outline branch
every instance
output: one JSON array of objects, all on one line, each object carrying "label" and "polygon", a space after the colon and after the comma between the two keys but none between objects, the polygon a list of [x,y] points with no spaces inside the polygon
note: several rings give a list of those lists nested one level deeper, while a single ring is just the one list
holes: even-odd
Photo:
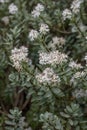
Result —
[{"label": "branch", "polygon": [[31,97],[25,101],[21,109],[24,110],[29,103],[30,105],[31,99]]}]

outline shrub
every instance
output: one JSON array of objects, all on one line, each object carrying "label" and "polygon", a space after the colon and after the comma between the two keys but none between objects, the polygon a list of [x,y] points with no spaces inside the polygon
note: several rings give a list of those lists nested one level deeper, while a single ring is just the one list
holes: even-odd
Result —
[{"label": "shrub", "polygon": [[3,130],[53,130],[87,130],[87,92],[87,9],[87,0],[72,0],[74,1],[66,0],[16,0],[0,0],[0,64],[0,129]]}]

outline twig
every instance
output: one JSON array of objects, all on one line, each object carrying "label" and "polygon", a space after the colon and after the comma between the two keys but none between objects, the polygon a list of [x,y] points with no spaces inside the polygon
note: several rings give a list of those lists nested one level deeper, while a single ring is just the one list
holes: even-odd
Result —
[{"label": "twig", "polygon": [[29,103],[31,102],[31,97],[25,101],[21,109],[24,110],[28,104]]},{"label": "twig", "polygon": [[21,93],[19,106],[21,110],[22,106],[24,99],[24,95],[25,94]]},{"label": "twig", "polygon": [[17,106],[19,101],[20,95],[20,93],[17,93],[16,95],[16,99],[14,105],[16,108]]}]

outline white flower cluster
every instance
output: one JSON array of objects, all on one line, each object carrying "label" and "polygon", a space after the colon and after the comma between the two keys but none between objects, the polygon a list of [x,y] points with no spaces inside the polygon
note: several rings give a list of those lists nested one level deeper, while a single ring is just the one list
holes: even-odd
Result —
[{"label": "white flower cluster", "polygon": [[34,10],[31,12],[32,16],[35,18],[39,17],[42,11],[44,11],[44,6],[42,4],[38,3]]},{"label": "white flower cluster", "polygon": [[52,42],[49,43],[49,48],[56,49],[56,46],[60,47],[64,45],[65,43],[65,39],[62,37],[58,37],[56,36],[52,38]]},{"label": "white flower cluster", "polygon": [[15,14],[18,10],[18,7],[13,3],[11,3],[8,8],[9,10],[10,15],[11,14]]},{"label": "white flower cluster", "polygon": [[11,55],[10,58],[13,63],[13,68],[14,66],[16,70],[17,69],[19,72],[22,68],[22,64],[20,63],[25,62],[29,62],[29,59],[27,58],[28,54],[28,49],[26,47],[22,46],[19,48],[21,49],[15,48],[11,51]]},{"label": "white flower cluster", "polygon": [[80,65],[82,64],[77,64],[76,62],[72,61],[69,63],[69,67],[71,67],[73,69],[79,69],[84,68]]},{"label": "white flower cluster", "polygon": [[53,64],[51,65],[58,64],[62,64],[63,62],[67,62],[67,60],[68,56],[66,54],[62,53],[57,50],[58,51],[53,51],[48,53],[42,52],[39,53],[39,63],[43,65],[46,64]]},{"label": "white flower cluster", "polygon": [[33,41],[38,38],[38,37],[40,34],[44,34],[45,35],[48,31],[49,33],[49,26],[46,24],[43,23],[41,24],[40,25],[39,33],[37,30],[33,30],[33,29],[30,31],[28,36],[31,41]]},{"label": "white flower cluster", "polygon": [[82,72],[77,72],[75,73],[70,81],[72,83],[73,83],[77,80],[84,77],[86,74],[83,70]]},{"label": "white flower cluster", "polygon": [[29,33],[29,36],[28,36],[31,41],[34,41],[34,39],[37,39],[39,34],[39,32],[35,30],[32,29]]},{"label": "white flower cluster", "polygon": [[67,8],[62,12],[63,20],[70,19],[72,18],[73,14],[78,14],[80,10],[80,6],[83,2],[83,0],[74,0],[71,5],[70,9],[67,9]]},{"label": "white flower cluster", "polygon": [[47,68],[40,74],[36,75],[36,80],[37,78],[38,82],[42,83],[46,83],[50,84],[53,83],[57,83],[58,82],[59,84],[60,80],[59,76],[54,73],[53,69],[49,68]]},{"label": "white flower cluster", "polygon": [[87,90],[81,89],[77,89],[72,93],[73,97],[78,98],[76,99],[86,97],[87,99]]},{"label": "white flower cluster", "polygon": [[66,9],[62,12],[63,20],[70,19],[71,19],[72,15],[72,12],[68,9]]},{"label": "white flower cluster", "polygon": [[42,34],[47,34],[45,33],[49,32],[49,26],[46,24],[42,23],[41,25],[40,23],[40,27],[39,32]]},{"label": "white flower cluster", "polygon": [[83,0],[74,0],[71,5],[71,9],[74,14],[77,14],[80,10],[80,6],[82,2],[83,4]]}]

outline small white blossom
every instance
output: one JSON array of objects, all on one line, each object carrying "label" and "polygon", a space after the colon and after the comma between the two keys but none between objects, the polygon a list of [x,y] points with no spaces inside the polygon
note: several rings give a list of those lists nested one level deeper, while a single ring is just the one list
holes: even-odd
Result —
[{"label": "small white blossom", "polygon": [[18,7],[13,3],[9,5],[8,10],[9,8],[9,12],[10,14],[14,14],[18,11]]},{"label": "small white blossom", "polygon": [[87,61],[87,54],[84,59]]},{"label": "small white blossom", "polygon": [[83,72],[76,72],[74,76],[75,80],[76,79],[83,77],[85,74],[85,72],[81,71]]},{"label": "small white blossom", "polygon": [[49,53],[41,52],[39,54],[39,63],[43,65],[46,64],[53,64],[51,65],[58,64],[62,64],[62,63],[67,61],[68,56],[67,55],[62,53],[58,51],[53,51]]},{"label": "small white blossom", "polygon": [[80,23],[79,27],[82,32],[83,32],[87,30],[87,26],[86,26],[81,23]]},{"label": "small white blossom", "polygon": [[34,18],[36,18],[40,16],[40,12],[36,10],[33,10],[31,13]]},{"label": "small white blossom", "polygon": [[87,54],[84,59],[87,61]]},{"label": "small white blossom", "polygon": [[19,72],[22,68],[22,64],[20,63],[25,62],[27,62],[28,64],[29,60],[27,57],[28,57],[28,49],[26,47],[22,46],[18,49],[19,48],[15,48],[11,51],[11,55],[10,58],[13,63],[13,68],[14,66],[16,70],[17,69]]},{"label": "small white blossom", "polygon": [[73,69],[79,69],[84,68],[80,65],[82,64],[77,64],[76,62],[72,61],[69,63],[69,67],[71,67]]},{"label": "small white blossom", "polygon": [[75,14],[79,14],[78,13],[80,10],[80,6],[82,2],[83,4],[83,0],[74,0],[71,5],[72,12]]},{"label": "small white blossom", "polygon": [[58,37],[56,36],[52,38],[52,42],[49,43],[49,48],[56,49],[56,46],[60,47],[64,45],[65,43],[65,39],[62,37]]},{"label": "small white blossom", "polygon": [[85,38],[87,41],[87,36]]},{"label": "small white blossom", "polygon": [[37,74],[36,76],[36,80],[37,78],[38,82],[43,83],[48,83],[49,84],[58,82],[59,84],[60,80],[59,76],[55,74],[53,70],[50,68],[46,68],[41,74]]},{"label": "small white blossom", "polygon": [[62,14],[63,18],[63,20],[70,19],[71,19],[72,15],[72,13],[69,9],[65,9]]},{"label": "small white blossom", "polygon": [[49,26],[46,24],[42,23],[40,26],[40,30],[39,30],[41,34],[47,34],[45,33],[49,32]]},{"label": "small white blossom", "polygon": [[10,24],[9,23],[9,18],[10,17],[6,16],[1,19],[4,23],[6,25]]},{"label": "small white blossom", "polygon": [[29,33],[29,36],[27,37],[29,37],[31,41],[33,41],[38,38],[39,32],[35,30],[32,29]]},{"label": "small white blossom", "polygon": [[44,6],[42,4],[38,3],[34,10],[31,12],[32,16],[35,18],[39,17],[42,11],[44,11]]},{"label": "small white blossom", "polygon": [[35,8],[35,10],[39,11],[41,11],[39,12],[44,11],[44,6],[41,4],[39,2]]},{"label": "small white blossom", "polygon": [[62,37],[53,37],[52,41],[53,39],[53,44],[62,45],[66,44],[65,43],[65,39]]},{"label": "small white blossom", "polygon": [[77,72],[75,73],[70,81],[72,83],[76,82],[74,81],[77,80],[84,77],[86,74],[83,70],[82,72]]}]

